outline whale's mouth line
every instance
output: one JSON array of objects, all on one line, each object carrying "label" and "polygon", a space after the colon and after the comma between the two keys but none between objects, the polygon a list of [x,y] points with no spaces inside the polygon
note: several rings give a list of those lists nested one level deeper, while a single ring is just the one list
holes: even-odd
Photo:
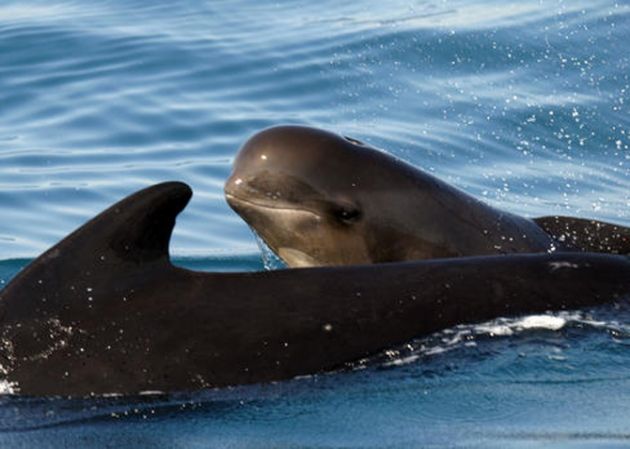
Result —
[{"label": "whale's mouth line", "polygon": [[301,207],[292,206],[284,205],[270,204],[265,202],[261,202],[255,201],[248,199],[229,193],[225,193],[226,198],[229,203],[242,204],[251,207],[259,209],[264,209],[276,211],[283,211],[293,213],[304,213],[313,215],[319,218],[319,214],[311,210]]}]

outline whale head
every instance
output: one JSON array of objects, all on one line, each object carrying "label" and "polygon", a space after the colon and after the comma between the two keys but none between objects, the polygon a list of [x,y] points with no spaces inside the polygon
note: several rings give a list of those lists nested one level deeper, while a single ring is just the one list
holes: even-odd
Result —
[{"label": "whale head", "polygon": [[434,188],[436,180],[429,176],[419,179],[417,170],[394,158],[357,140],[321,130],[303,126],[278,126],[258,132],[242,146],[234,162],[232,174],[226,182],[224,189],[228,203],[290,267],[333,265],[364,264],[434,257],[437,248],[440,253],[451,253],[442,244],[440,235],[432,235],[430,226],[420,236],[415,226],[421,222],[422,197],[427,187]]}]

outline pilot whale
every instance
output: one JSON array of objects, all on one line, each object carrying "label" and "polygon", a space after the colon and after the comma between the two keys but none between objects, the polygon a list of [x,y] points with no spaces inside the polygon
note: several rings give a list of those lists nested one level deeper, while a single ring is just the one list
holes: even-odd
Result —
[{"label": "pilot whale", "polygon": [[255,134],[241,148],[234,162],[233,171],[224,188],[228,203],[290,267],[378,263],[395,261],[480,255],[564,251],[582,251],[630,254],[630,229],[617,225],[578,218],[553,216],[530,219],[491,207],[434,176],[352,138],[305,126],[276,126]]},{"label": "pilot whale", "polygon": [[291,269],[268,272],[219,273],[196,272],[175,266],[169,261],[169,241],[178,213],[185,207],[193,192],[186,184],[171,182],[149,187],[118,202],[66,237],[27,266],[0,293],[0,360],[2,376],[19,394],[73,396],[139,393],[145,391],[181,391],[278,380],[336,369],[379,351],[455,324],[487,320],[495,317],[590,306],[622,298],[630,293],[630,260],[625,256],[579,253],[493,255],[360,266]]}]

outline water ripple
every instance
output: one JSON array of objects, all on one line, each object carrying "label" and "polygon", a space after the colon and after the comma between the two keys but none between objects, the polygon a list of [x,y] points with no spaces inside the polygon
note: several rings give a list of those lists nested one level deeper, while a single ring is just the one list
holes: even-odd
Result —
[{"label": "water ripple", "polygon": [[[0,7],[0,87],[0,193],[20,197],[21,209],[44,210],[51,200],[27,192],[58,188],[100,189],[90,196],[102,198],[84,211],[84,219],[133,189],[165,179],[181,179],[217,199],[231,159],[240,143],[256,129],[280,122],[307,123],[353,133],[437,174],[508,209],[533,215],[562,210],[628,222],[628,63],[624,40],[629,7],[609,2],[516,2],[395,4],[366,11],[359,3],[327,9],[297,1],[269,6],[241,2],[228,9],[225,4],[120,2],[110,1],[93,4],[78,2],[9,2]],[[54,213],[48,207],[49,229],[27,237],[16,219],[0,224],[0,233],[11,237],[11,244],[0,244],[2,256],[33,255],[69,231],[64,197],[58,195]],[[192,217],[178,225],[174,245],[179,248],[230,249],[218,236],[225,234],[252,248],[256,247],[245,226],[227,228],[217,224],[193,223]],[[190,206],[193,217],[229,216],[230,210],[218,200],[211,204],[194,201]],[[4,216],[17,214],[13,199],[0,203]],[[20,246],[24,241],[40,241],[42,245]]]}]

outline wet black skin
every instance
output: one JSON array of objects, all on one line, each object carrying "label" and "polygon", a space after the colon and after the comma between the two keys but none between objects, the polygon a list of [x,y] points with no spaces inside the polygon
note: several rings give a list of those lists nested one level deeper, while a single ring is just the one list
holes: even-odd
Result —
[{"label": "wet black skin", "polygon": [[277,380],[334,369],[378,351],[452,325],[504,316],[590,306],[620,298],[630,293],[630,260],[621,256],[573,253],[471,257],[364,266],[311,268],[252,273],[199,273],[171,265],[167,248],[176,217],[188,202],[192,191],[183,183],[167,183],[153,186],[126,198],[90,221],[32,262],[0,293],[1,346],[0,359],[8,381],[16,383],[21,395],[83,395],[113,393],[136,393],[149,390],[176,391]]},{"label": "wet black skin", "polygon": [[530,253],[577,250],[616,253],[630,253],[630,228],[567,217],[544,217],[532,220],[493,208],[431,175],[356,140],[318,129],[301,126],[277,126],[257,133],[243,145],[234,163],[232,174],[224,185],[227,201],[289,266],[295,267],[370,263],[493,254]]}]

